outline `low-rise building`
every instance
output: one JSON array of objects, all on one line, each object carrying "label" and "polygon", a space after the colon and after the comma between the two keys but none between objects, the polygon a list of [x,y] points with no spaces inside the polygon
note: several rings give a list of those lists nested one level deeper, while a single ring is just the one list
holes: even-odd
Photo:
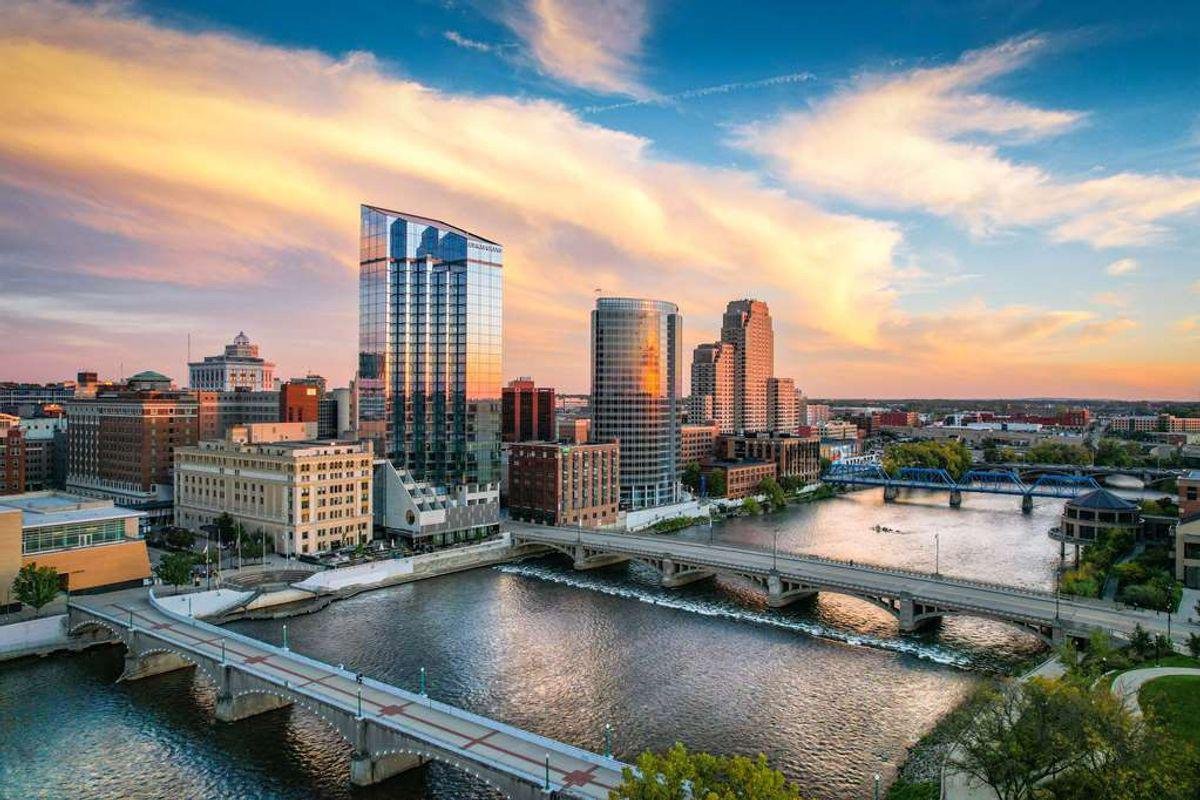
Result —
[{"label": "low-rise building", "polygon": [[1075,546],[1075,563],[1079,562],[1080,547],[1096,542],[1105,530],[1127,530],[1139,537],[1142,523],[1140,506],[1136,503],[1123,498],[1105,489],[1097,489],[1078,497],[1067,500],[1058,526],[1051,530],[1051,537],[1061,542],[1061,554],[1065,559],[1065,548],[1068,543]]},{"label": "low-rise building", "polygon": [[692,463],[703,464],[713,459],[719,431],[716,423],[710,422],[705,424],[692,424],[682,425],[680,438],[681,446],[680,457],[678,462],[682,470]]},{"label": "low-rise building", "polygon": [[516,443],[510,448],[509,509],[513,519],[548,525],[576,525],[584,527],[600,527],[616,523],[618,519],[619,497],[619,445],[615,442],[576,445],[561,443]]},{"label": "low-rise building", "polygon": [[810,426],[818,426],[827,420],[831,419],[832,411],[830,406],[826,404],[819,404],[807,403],[805,410],[805,423]]},{"label": "low-rise building", "polygon": [[807,482],[817,481],[820,474],[820,439],[814,436],[760,433],[734,436],[721,436],[718,449],[721,459],[729,461],[770,461],[776,465],[776,478],[790,477],[799,478]]},{"label": "low-rise building", "polygon": [[409,470],[397,468],[389,459],[379,459],[374,462],[374,518],[377,534],[402,538],[415,550],[428,550],[458,543],[482,540],[499,534],[500,485],[496,483],[458,484],[451,489],[431,482],[417,481]]},{"label": "low-rise building", "polygon": [[282,401],[280,391],[260,391],[240,390],[218,391],[199,390],[192,392],[197,402],[197,441],[223,439],[233,426],[284,421],[316,421],[315,412],[312,419],[284,419],[281,411]]},{"label": "low-rise building", "polygon": [[1175,541],[1175,577],[1190,589],[1200,589],[1200,511],[1182,516],[1176,528]]},{"label": "low-rise building", "polygon": [[175,449],[175,522],[180,526],[195,530],[212,524],[223,514],[228,514],[249,533],[266,535],[276,553],[314,554],[371,541],[373,532],[373,457],[369,443],[314,439],[317,423],[265,423],[233,427],[225,440],[213,440]]},{"label": "low-rise building", "polygon": [[1185,517],[1193,514],[1200,513],[1200,470],[1192,470],[1177,479],[1178,495],[1178,502],[1181,517]]},{"label": "low-rise building", "polygon": [[755,494],[756,489],[763,479],[776,476],[776,464],[771,461],[718,461],[705,465],[705,474],[720,473],[724,480],[726,490],[724,496],[728,499],[741,499]]},{"label": "low-rise building", "polygon": [[0,497],[0,581],[5,581],[0,590],[7,593],[17,569],[29,563],[52,567],[57,571],[63,588],[77,593],[142,585],[152,574],[141,528],[143,513],[115,506],[113,502],[53,491],[43,491]]}]

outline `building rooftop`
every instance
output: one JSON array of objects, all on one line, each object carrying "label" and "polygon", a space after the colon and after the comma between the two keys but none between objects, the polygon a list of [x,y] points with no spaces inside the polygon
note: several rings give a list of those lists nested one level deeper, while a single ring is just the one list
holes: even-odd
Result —
[{"label": "building rooftop", "polygon": [[1133,511],[1139,508],[1137,503],[1123,498],[1105,489],[1099,489],[1067,502],[1076,507],[1096,510]]},{"label": "building rooftop", "polygon": [[172,379],[156,371],[150,370],[146,370],[130,376],[129,381],[164,381],[169,383]]},{"label": "building rooftop", "polygon": [[364,204],[365,207],[385,214],[402,218],[411,222],[430,225],[450,231],[471,239],[477,240],[485,243],[500,246],[500,243],[496,242],[440,220],[369,204]]},{"label": "building rooftop", "polygon": [[23,512],[23,528],[30,528],[143,516],[142,512],[115,506],[112,502],[56,491],[42,491],[0,497],[0,511],[14,510]]},{"label": "building rooftop", "polygon": [[1182,475],[1183,479],[1191,481],[1200,481],[1200,470],[1191,470],[1183,476]]}]

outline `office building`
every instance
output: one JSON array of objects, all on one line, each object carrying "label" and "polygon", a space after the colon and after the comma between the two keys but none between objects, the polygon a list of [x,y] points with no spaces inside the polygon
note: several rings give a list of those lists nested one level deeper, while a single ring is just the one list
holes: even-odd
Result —
[{"label": "office building", "polygon": [[320,404],[324,391],[318,386],[307,382],[290,381],[281,384],[279,392],[278,419],[282,422],[319,422]]},{"label": "office building", "polygon": [[734,431],[734,396],[736,351],[733,344],[725,342],[699,344],[694,350],[691,367],[691,393],[689,399],[688,422],[693,424],[716,423],[719,433],[730,433]]},{"label": "office building", "polygon": [[575,444],[582,444],[589,441],[591,421],[588,417],[559,420],[557,428],[557,441]]},{"label": "office building", "polygon": [[111,500],[118,504],[147,511],[150,523],[170,523],[174,448],[196,444],[198,434],[198,403],[195,395],[183,392],[113,390],[100,392],[93,398],[77,398],[67,402],[67,468],[66,488],[71,493]]},{"label": "office building", "polygon": [[377,442],[376,452],[418,481],[448,486],[498,484],[500,477],[500,378],[502,291],[502,246],[450,224],[367,205],[361,207],[360,264],[360,338],[358,374],[358,408],[360,435]]},{"label": "office building", "polygon": [[415,479],[409,471],[397,468],[389,459],[376,459],[374,463],[374,520],[377,533],[392,538],[401,538],[413,549],[423,551],[460,543],[474,542],[497,536],[500,532],[498,509],[500,483],[460,484],[449,487]]},{"label": "office building", "polygon": [[831,406],[824,404],[818,404],[808,403],[806,406],[806,425],[816,427],[831,419],[832,415]]},{"label": "office building", "polygon": [[509,458],[509,511],[513,519],[541,524],[598,527],[617,523],[620,494],[619,474],[620,448],[616,442],[576,445],[549,443],[518,443],[511,446]]},{"label": "office building", "polygon": [[[765,478],[774,478],[776,473],[775,463],[768,461],[715,461],[705,466],[704,471],[707,476],[717,472],[724,478],[725,492],[723,496],[727,499],[740,499],[757,494],[757,488]],[[712,487],[712,481],[709,477],[707,485]]]},{"label": "office building", "polygon": [[5,606],[16,602],[9,594],[13,577],[21,566],[31,563],[55,568],[64,589],[78,593],[143,585],[151,574],[147,550],[141,534],[141,512],[114,506],[112,502],[53,491],[43,491],[0,497],[0,594],[8,598]]},{"label": "office building", "polygon": [[198,441],[224,439],[231,428],[238,425],[280,422],[280,391],[250,391],[246,390],[224,391],[213,391],[201,390],[189,392],[196,398],[197,412]]},{"label": "office building", "polygon": [[502,391],[502,442],[553,441],[556,433],[554,426],[555,412],[555,389],[548,387],[537,387],[531,378],[524,377],[511,381]]},{"label": "office building", "polygon": [[766,430],[775,433],[794,433],[799,425],[796,408],[796,392],[793,379],[788,378],[770,377],[767,382],[767,419]]},{"label": "office building", "polygon": [[223,354],[205,357],[201,362],[189,362],[189,388],[196,390],[229,391],[240,389],[250,391],[265,391],[275,389],[274,364],[259,356],[259,346],[252,343],[243,332],[239,332],[231,344],[225,346]]},{"label": "office building", "polygon": [[21,417],[33,417],[39,415],[45,406],[60,406],[76,396],[76,384],[69,382],[50,383],[44,384],[6,382],[0,384],[0,413]]},{"label": "office building", "polygon": [[680,433],[681,446],[679,464],[681,470],[694,463],[703,464],[713,459],[719,433],[718,426],[714,423],[706,424],[686,424],[681,426]]},{"label": "office building", "polygon": [[682,318],[675,303],[629,298],[598,298],[591,320],[592,412],[592,438],[597,441],[617,440],[620,444],[621,506],[634,509],[670,504],[679,500],[680,402],[680,373]]},{"label": "office building", "polygon": [[717,453],[721,460],[730,462],[739,461],[773,462],[776,467],[775,476],[779,478],[790,477],[802,479],[806,482],[816,481],[820,474],[820,439],[814,436],[802,436],[787,434],[756,433],[742,435],[722,436],[718,442]]},{"label": "office building", "polygon": [[0,495],[19,494],[25,492],[26,476],[25,478],[26,462],[25,437],[19,426],[19,418],[9,415],[0,415],[0,478]]},{"label": "office building", "polygon": [[248,424],[231,428],[224,440],[205,441],[176,449],[174,459],[175,524],[195,530],[214,523],[222,514],[228,514],[249,533],[264,534],[279,554],[314,554],[369,542],[373,534],[373,458],[369,443],[316,440],[316,422]]},{"label": "office building", "polygon": [[721,341],[734,346],[733,431],[748,432],[767,430],[767,383],[774,373],[774,346],[772,322],[767,304],[760,300],[744,299],[729,302],[722,321]]}]

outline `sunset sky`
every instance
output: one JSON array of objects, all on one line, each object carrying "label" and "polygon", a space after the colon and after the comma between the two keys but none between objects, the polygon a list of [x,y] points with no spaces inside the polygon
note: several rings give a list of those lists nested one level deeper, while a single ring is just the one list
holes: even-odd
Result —
[{"label": "sunset sky", "polygon": [[357,206],[364,201],[449,221],[505,245],[504,371],[570,391],[588,391],[588,315],[597,292],[677,301],[684,317],[686,371],[693,345],[716,338],[725,302],[745,296],[768,301],[776,324],[776,370],[813,396],[1053,396],[1200,399],[1200,8],[1193,4],[1021,1],[802,4],[539,0],[315,3],[235,0],[84,4],[0,2],[0,380],[60,380],[88,367],[107,377],[153,368],[186,383],[187,334],[195,357],[213,353],[243,329],[287,377],[314,370],[343,386],[357,358]]}]

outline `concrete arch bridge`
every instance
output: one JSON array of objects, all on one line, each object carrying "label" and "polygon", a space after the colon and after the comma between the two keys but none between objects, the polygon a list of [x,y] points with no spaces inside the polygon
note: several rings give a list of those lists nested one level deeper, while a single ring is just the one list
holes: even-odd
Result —
[{"label": "concrete arch bridge", "polygon": [[125,671],[119,680],[132,681],[173,670],[193,667],[217,687],[216,719],[231,723],[278,708],[296,704],[316,713],[354,747],[349,778],[353,785],[371,785],[430,761],[442,762],[472,774],[515,800],[554,798],[604,798],[621,780],[622,762],[561,743],[365,677],[359,680],[353,672],[173,612],[145,589],[106,595],[75,596],[68,605],[70,635],[119,642],[126,647]]}]

